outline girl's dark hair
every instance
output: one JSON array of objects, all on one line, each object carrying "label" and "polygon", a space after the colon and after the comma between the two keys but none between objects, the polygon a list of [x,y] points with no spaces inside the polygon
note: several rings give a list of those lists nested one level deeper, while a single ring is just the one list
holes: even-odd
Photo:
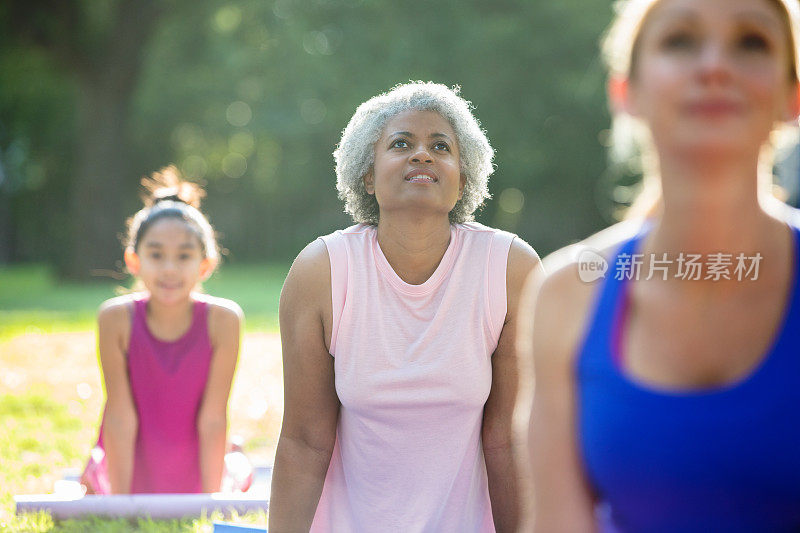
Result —
[{"label": "girl's dark hair", "polygon": [[219,250],[214,230],[203,213],[199,211],[201,199],[205,196],[205,192],[199,185],[182,179],[178,170],[174,165],[170,165],[142,179],[141,184],[144,191],[142,195],[144,207],[127,220],[127,231],[124,245],[135,251],[149,228],[160,219],[173,218],[184,221],[189,229],[196,235],[200,243],[203,256],[217,262],[219,258]]}]

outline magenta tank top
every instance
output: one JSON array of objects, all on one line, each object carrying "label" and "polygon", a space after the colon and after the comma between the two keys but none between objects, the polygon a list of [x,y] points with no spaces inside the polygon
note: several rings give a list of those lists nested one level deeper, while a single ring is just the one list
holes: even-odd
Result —
[{"label": "magenta tank top", "polygon": [[[183,336],[174,341],[162,341],[153,336],[146,323],[146,299],[136,299],[134,303],[132,326],[127,357],[127,365],[132,393],[138,416],[138,434],[136,439],[131,493],[202,493],[199,459],[199,441],[196,420],[206,386],[213,349],[208,332],[207,301],[195,301],[191,326]],[[102,446],[102,425],[99,445]]]}]

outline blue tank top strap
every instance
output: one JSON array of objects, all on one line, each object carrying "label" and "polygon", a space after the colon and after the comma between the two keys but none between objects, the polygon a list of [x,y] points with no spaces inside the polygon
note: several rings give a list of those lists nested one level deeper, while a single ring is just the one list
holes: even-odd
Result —
[{"label": "blue tank top strap", "polygon": [[789,294],[785,306],[785,310],[778,330],[775,335],[774,341],[768,352],[767,356],[780,361],[772,362],[776,372],[789,372],[794,375],[800,376],[800,360],[797,356],[800,345],[800,329],[792,325],[800,323],[800,227],[791,224],[794,240],[794,249],[792,277],[789,288]]},{"label": "blue tank top strap", "polygon": [[616,314],[620,310],[619,300],[626,278],[629,274],[630,265],[619,259],[634,255],[640,243],[651,227],[647,225],[642,227],[636,235],[623,242],[617,249],[615,253],[609,256],[606,274],[596,291],[595,301],[589,315],[588,324],[583,341],[579,346],[576,363],[579,371],[587,364],[598,364],[603,365],[613,362],[603,355],[608,351],[595,349],[587,350],[586,346],[597,346],[610,347],[612,343],[612,332]]}]

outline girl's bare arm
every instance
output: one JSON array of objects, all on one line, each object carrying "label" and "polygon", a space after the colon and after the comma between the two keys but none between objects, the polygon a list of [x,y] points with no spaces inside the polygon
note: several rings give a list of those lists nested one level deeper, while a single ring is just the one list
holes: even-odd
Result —
[{"label": "girl's bare arm", "polygon": [[197,420],[201,479],[203,492],[218,492],[220,488],[223,472],[227,430],[227,406],[239,351],[241,323],[243,315],[239,306],[228,300],[216,299],[214,303],[209,304],[209,331],[212,341],[213,351],[208,378]]},{"label": "girl's bare arm", "polygon": [[104,303],[98,314],[98,346],[107,398],[103,435],[103,445],[105,449],[111,493],[124,494],[130,492],[133,472],[133,461],[138,425],[138,417],[133,399],[127,368],[127,343],[130,333],[130,314],[127,301],[122,299],[114,299]]}]

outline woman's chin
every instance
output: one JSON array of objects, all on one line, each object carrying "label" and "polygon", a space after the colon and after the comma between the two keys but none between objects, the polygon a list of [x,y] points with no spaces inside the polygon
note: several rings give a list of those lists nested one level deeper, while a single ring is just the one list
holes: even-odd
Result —
[{"label": "woman's chin", "polygon": [[427,201],[423,198],[384,207],[380,205],[380,211],[382,216],[393,216],[391,217],[405,216],[415,219],[443,217],[447,218],[455,205],[445,205],[441,202],[431,201]]},{"label": "woman's chin", "polygon": [[717,134],[709,134],[695,135],[690,138],[684,138],[675,151],[693,157],[708,158],[722,157],[737,160],[743,155],[750,153],[755,143],[728,133],[721,132]]}]

